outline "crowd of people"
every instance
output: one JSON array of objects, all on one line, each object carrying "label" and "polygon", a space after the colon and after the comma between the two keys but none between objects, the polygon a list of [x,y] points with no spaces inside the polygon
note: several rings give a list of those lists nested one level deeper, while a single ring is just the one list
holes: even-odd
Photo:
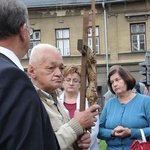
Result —
[{"label": "crowd of people", "polygon": [[[87,98],[84,111],[79,111],[80,107],[80,92],[81,70],[80,66],[74,65],[65,66],[61,53],[55,46],[43,43],[37,45],[33,47],[29,61],[28,71],[28,75],[25,73],[20,61],[28,51],[30,44],[30,27],[28,19],[28,14],[27,7],[19,0],[0,0],[0,59],[1,63],[0,68],[0,147],[1,150],[54,150],[82,150],[99,150],[98,138],[106,141],[107,145],[107,150],[129,150],[132,144],[135,139],[141,139],[140,128],[144,131],[147,141],[150,141],[150,98],[146,90],[145,86],[141,84],[137,84],[135,79],[129,71],[123,67],[116,65],[110,68],[107,82],[109,89],[109,97],[105,93],[106,102],[101,114],[100,116],[99,113],[100,106],[96,104],[89,106]],[[63,91],[59,92],[62,87]]]}]

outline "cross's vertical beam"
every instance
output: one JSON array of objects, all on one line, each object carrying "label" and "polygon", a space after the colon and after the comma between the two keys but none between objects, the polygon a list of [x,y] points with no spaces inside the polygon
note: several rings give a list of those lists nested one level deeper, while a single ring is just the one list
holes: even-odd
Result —
[{"label": "cross's vertical beam", "polygon": [[81,78],[80,93],[80,111],[81,111],[85,110],[85,106],[86,90],[86,71],[87,59],[86,55],[88,47],[87,44],[88,46],[88,29],[89,19],[89,15],[87,11],[84,12],[83,21],[83,40],[78,40],[78,49],[81,53],[82,54],[81,63]]}]

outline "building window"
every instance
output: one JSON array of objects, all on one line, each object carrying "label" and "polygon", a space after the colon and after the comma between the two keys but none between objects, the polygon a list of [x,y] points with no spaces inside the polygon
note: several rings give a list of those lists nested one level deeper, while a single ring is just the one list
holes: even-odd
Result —
[{"label": "building window", "polygon": [[27,53],[24,57],[23,59],[29,59],[31,52],[32,48],[36,45],[40,43],[41,39],[41,35],[39,30],[34,30],[32,35],[30,37],[30,48]]},{"label": "building window", "polygon": [[69,33],[69,29],[56,29],[55,33],[56,35],[56,43],[57,45],[56,46],[60,52],[61,52],[62,56],[69,56],[70,54],[70,44]]},{"label": "building window", "polygon": [[[99,27],[95,27],[95,33],[96,47],[96,54],[97,54],[101,53],[98,51],[100,51],[99,40]],[[92,49],[93,49],[92,46],[92,27],[89,28],[88,37],[88,46]]]},{"label": "building window", "polygon": [[144,23],[140,23],[138,24],[131,24],[131,39],[132,51],[136,52],[137,51],[146,51],[146,43],[145,38],[146,40],[145,35],[146,37],[145,29],[145,25]]}]

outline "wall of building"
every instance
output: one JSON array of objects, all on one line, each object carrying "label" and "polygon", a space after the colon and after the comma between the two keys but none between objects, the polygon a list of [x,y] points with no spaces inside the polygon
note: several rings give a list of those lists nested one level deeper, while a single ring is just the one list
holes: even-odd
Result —
[{"label": "wall of building", "polygon": [[[138,0],[135,2],[127,2],[119,3],[105,4],[107,16],[107,26],[108,40],[108,59],[109,57],[108,63],[109,67],[115,64],[119,64],[125,67],[130,70],[137,80],[138,81],[143,78],[138,72],[142,69],[138,64],[144,60],[145,52],[131,52],[130,33],[130,23],[145,22],[146,26],[146,36],[147,46],[148,51],[150,48],[150,18],[149,14],[150,6],[150,0],[144,0],[142,1]],[[85,6],[57,7],[59,6],[53,7],[34,9],[29,9],[29,15],[31,27],[35,30],[41,30],[41,42],[56,45],[55,40],[55,29],[64,28],[70,28],[70,40],[71,56],[65,56],[64,61],[65,65],[70,64],[81,64],[81,55],[77,49],[77,40],[82,38],[83,30],[83,15],[85,10],[88,10],[90,15],[91,13],[91,5]],[[97,76],[98,86],[106,85],[107,80],[106,65],[106,52],[104,26],[104,10],[101,3],[96,5],[95,24],[97,26],[99,26],[100,48],[100,54],[96,55],[97,63]],[[28,65],[28,60],[22,60],[22,63],[26,69]],[[133,15],[138,14],[142,14],[144,13],[148,15],[139,15],[132,17]],[[91,21],[89,21],[89,25],[91,26]],[[90,19],[91,20],[91,14]]]}]

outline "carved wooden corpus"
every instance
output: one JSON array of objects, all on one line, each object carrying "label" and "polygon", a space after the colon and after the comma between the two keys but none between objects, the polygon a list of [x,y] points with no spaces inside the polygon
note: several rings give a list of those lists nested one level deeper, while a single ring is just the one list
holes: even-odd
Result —
[{"label": "carved wooden corpus", "polygon": [[91,106],[94,104],[96,104],[98,100],[97,91],[97,78],[96,63],[96,59],[91,49],[88,48],[87,57],[87,68],[88,82],[88,86],[86,92],[86,97],[88,101],[88,105]]}]

